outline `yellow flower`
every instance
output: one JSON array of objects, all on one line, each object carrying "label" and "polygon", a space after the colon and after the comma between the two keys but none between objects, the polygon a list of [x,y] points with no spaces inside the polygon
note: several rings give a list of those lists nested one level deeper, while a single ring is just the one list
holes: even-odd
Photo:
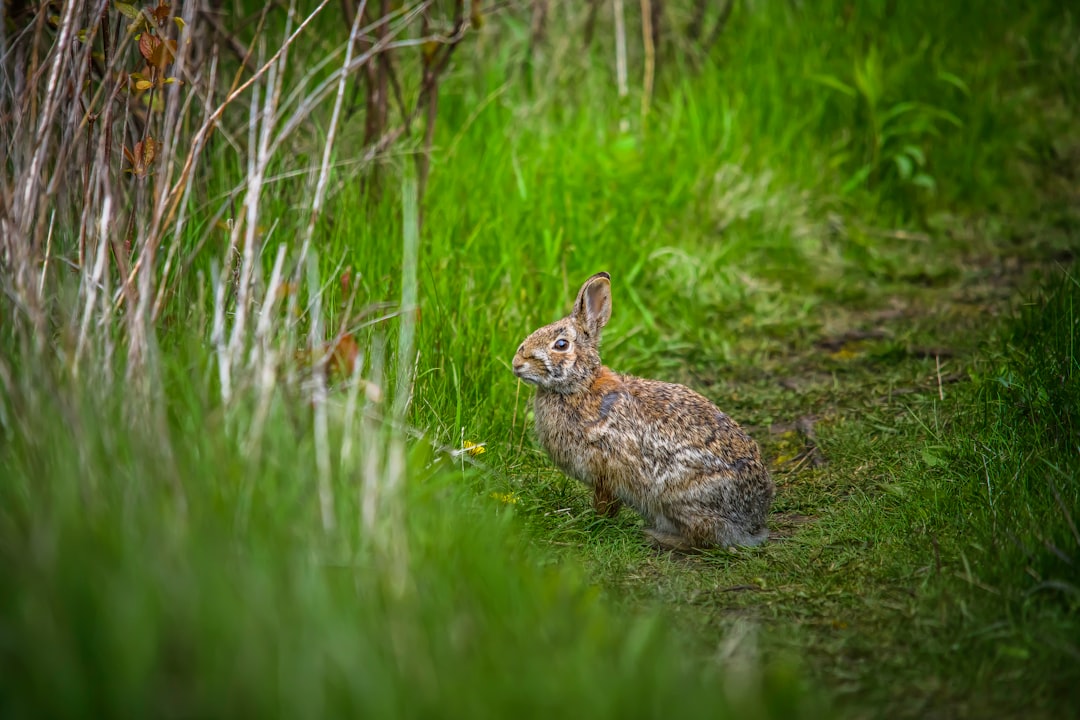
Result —
[{"label": "yellow flower", "polygon": [[516,504],[518,501],[517,495],[512,492],[504,493],[493,492],[490,496],[506,504]]},{"label": "yellow flower", "polygon": [[463,450],[474,456],[482,454],[486,451],[485,447],[486,443],[475,443],[467,440],[463,442]]},{"label": "yellow flower", "polygon": [[468,454],[472,456],[476,456],[486,452],[485,443],[476,443],[466,440],[465,440],[461,449],[454,450],[450,451],[451,456],[456,458],[464,454]]}]

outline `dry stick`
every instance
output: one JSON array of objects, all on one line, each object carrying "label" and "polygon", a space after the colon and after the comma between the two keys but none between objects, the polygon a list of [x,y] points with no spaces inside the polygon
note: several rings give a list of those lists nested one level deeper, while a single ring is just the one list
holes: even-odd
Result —
[{"label": "dry stick", "polygon": [[[352,460],[352,450],[354,439],[354,426],[357,410],[360,388],[364,387],[367,392],[368,385],[361,376],[365,361],[361,353],[355,360],[350,374],[349,385],[344,414],[344,422],[339,459],[339,466],[345,474],[351,472],[350,464]],[[365,401],[369,393],[365,392]]]},{"label": "dry stick", "polygon": [[[451,56],[469,28],[469,19],[465,16],[463,3],[459,0],[457,4],[458,12],[453,32],[437,62],[434,56],[425,63],[424,81],[413,114],[413,118],[427,100],[427,120],[421,152],[416,156],[418,197],[421,202],[425,194],[430,166],[430,155],[433,142],[435,122],[437,118],[438,82],[449,63]],[[419,223],[422,228],[423,216],[421,203],[419,213]],[[428,21],[425,14],[425,29]]]},{"label": "dry stick", "polygon": [[402,209],[403,233],[401,315],[398,348],[398,374],[396,379],[394,405],[394,417],[397,422],[403,422],[412,396],[412,385],[414,373],[410,372],[409,360],[413,357],[416,315],[418,304],[417,274],[420,225],[420,198],[418,181],[407,174],[402,183]]},{"label": "dry stick", "polygon": [[[274,66],[304,29],[325,6],[330,0],[325,0],[316,8],[286,40],[274,55],[260,67],[256,73],[241,85],[237,86],[241,77],[242,69],[234,76],[233,86],[225,100],[219,105],[198,130],[187,155],[179,178],[166,195],[172,199],[168,212],[158,227],[168,227],[172,225],[182,199],[185,195],[181,191],[188,186],[190,174],[196,161],[227,106],[270,69]],[[127,283],[131,282],[144,262],[141,255],[129,274],[125,273]],[[256,32],[257,37],[261,32],[267,12],[274,2],[265,7]],[[118,306],[124,298],[118,297],[114,304]],[[276,150],[276,143],[268,154],[273,154]]]},{"label": "dry stick", "polygon": [[[386,125],[387,113],[386,90],[386,73],[383,65],[385,61],[383,57],[374,57],[365,66],[366,107],[364,120],[365,128],[363,139],[363,145],[370,145],[381,135]],[[382,24],[376,31],[376,38],[374,42],[365,40],[368,49],[380,43],[386,36],[386,25]],[[381,17],[388,15],[388,0],[381,0]],[[366,2],[364,2],[356,17],[363,17],[366,9]],[[350,37],[349,52],[355,46],[355,35]]]},{"label": "dry stick", "polygon": [[60,24],[60,34],[54,46],[54,56],[47,83],[44,108],[39,123],[29,170],[27,174],[21,205],[16,207],[21,216],[20,231],[26,237],[30,232],[30,221],[34,214],[33,192],[38,186],[37,179],[43,168],[45,156],[48,151],[54,116],[59,106],[60,82],[60,74],[65,64],[66,50],[73,36],[74,16],[79,3],[69,2],[65,8]]},{"label": "dry stick", "polygon": [[[1048,477],[1049,485],[1056,502],[1065,518],[1074,538],[1078,548],[1080,548],[1080,535],[1071,513],[1062,498],[1052,477]],[[1049,465],[1054,469],[1060,471],[1060,470],[1044,459],[1043,462]]]},{"label": "dry stick", "polygon": [[[622,0],[613,0],[613,8],[615,25],[616,55],[616,72],[618,95],[621,107],[625,105],[625,99],[628,93],[625,23],[624,18],[624,8]],[[620,131],[624,132],[628,131],[628,120],[624,115],[620,121]]]},{"label": "dry stick", "polygon": [[51,252],[54,225],[56,212],[54,207],[50,216],[49,228],[47,234],[45,254],[38,286],[38,294],[43,296]]},{"label": "dry stick", "polygon": [[[388,55],[386,58],[386,68],[389,81],[393,90],[395,99],[398,106],[399,113],[403,119],[408,115],[402,91],[391,59]],[[410,137],[410,127],[404,126],[404,133],[406,137]]]},{"label": "dry stick", "polygon": [[[323,155],[305,238],[305,243],[310,242],[317,219],[321,211],[329,175],[329,169],[332,150],[336,137],[336,132],[345,93],[347,76],[343,71],[339,77],[337,94],[332,112],[329,128],[324,146]],[[361,4],[353,22],[345,55],[343,66],[348,67],[351,63],[353,51],[362,19],[367,6],[367,0],[361,0]]]},{"label": "dry stick", "polygon": [[[177,212],[180,200],[188,194],[179,195],[181,187],[188,188],[191,180],[190,172],[214,129],[217,121],[229,103],[273,64],[275,58],[283,54],[290,43],[300,33],[299,28],[296,34],[290,37],[274,57],[269,61],[241,88],[237,87],[242,75],[243,65],[235,74],[228,99],[212,113],[200,128],[192,142],[180,177],[172,188],[163,196],[174,200],[164,221],[155,223],[155,236],[161,228],[171,226]],[[121,268],[121,272],[125,279],[122,288],[126,288],[133,282],[135,275],[144,264],[144,255],[140,255],[130,273],[125,268]],[[269,3],[263,8],[255,34],[256,38],[261,34],[269,9],[278,3]],[[113,303],[116,310],[123,301],[124,296],[118,292]],[[308,22],[321,10],[321,6],[309,16]],[[231,265],[231,258],[227,258],[226,271]],[[234,232],[232,243],[237,237]],[[254,50],[254,44],[248,53]],[[291,26],[291,20],[287,26]]]},{"label": "dry stick", "polygon": [[[158,140],[151,140],[156,146],[156,155],[163,155],[167,159],[162,169],[153,176],[154,196],[149,230],[143,234],[140,258],[142,270],[139,274],[138,301],[132,315],[133,328],[137,330],[137,336],[143,343],[132,342],[129,347],[129,373],[133,371],[136,363],[151,348],[147,341],[152,333],[151,324],[156,315],[153,309],[154,305],[156,279],[154,272],[159,248],[164,238],[161,222],[169,200],[168,178],[172,177],[175,162],[173,148],[179,147],[182,128],[181,117],[186,115],[193,99],[193,93],[189,93],[186,102],[179,104],[180,85],[174,85],[169,91],[163,86],[151,89],[151,107],[154,93],[161,92],[163,102],[169,95],[167,108],[159,123]],[[189,57],[190,45],[181,36],[180,53],[172,57],[172,64],[182,71]],[[162,81],[166,68],[162,65],[151,72],[155,80]],[[143,142],[152,137],[150,131],[151,113],[144,128]],[[189,5],[189,13],[184,23],[190,28],[194,19],[194,12]],[[167,22],[175,17],[173,7]],[[179,223],[175,229],[178,234]]]},{"label": "dry stick", "polygon": [[528,424],[527,420],[523,421],[522,430],[519,438],[519,442],[517,452],[519,455],[523,447],[525,435],[526,435]]},{"label": "dry stick", "polygon": [[[377,107],[379,120],[380,134],[385,127],[389,116],[387,95],[388,73],[388,67],[391,62],[391,55],[389,50],[385,50],[372,58],[377,70],[376,92],[378,99]],[[377,42],[381,42],[387,34],[388,29],[386,25],[382,25],[376,31]],[[380,15],[385,17],[389,12],[389,0],[381,0]]]},{"label": "dry stick", "polygon": [[280,244],[278,250],[266,294],[256,327],[255,344],[252,349],[253,356],[257,347],[261,347],[262,364],[256,376],[260,392],[256,410],[245,446],[245,456],[257,457],[266,421],[270,410],[277,378],[277,356],[270,343],[270,335],[273,327],[272,318],[277,307],[283,280],[283,269],[287,246]]},{"label": "dry stick", "polygon": [[[111,44],[111,26],[109,20],[108,5],[103,2],[100,17],[102,28],[103,56],[104,60],[99,93],[104,87],[110,74],[103,69],[111,66],[110,54]],[[107,111],[111,106],[112,97],[104,110],[105,119],[102,125],[104,133],[104,164],[107,168],[111,163],[112,130],[111,125],[111,113]],[[83,217],[79,227],[78,250],[79,266],[85,263],[86,238],[87,226]],[[84,170],[83,207],[87,209],[90,205],[90,183],[92,172],[88,162]],[[87,127],[87,146],[91,145],[92,139],[92,127],[88,122]],[[86,112],[84,117],[89,118],[93,106],[84,105]],[[96,113],[94,119],[99,119],[102,113]],[[86,45],[91,46],[93,41],[88,41]]]},{"label": "dry stick", "polygon": [[102,239],[98,244],[97,257],[91,277],[86,279],[86,288],[87,298],[83,311],[83,317],[72,365],[73,374],[78,375],[78,360],[87,341],[91,318],[96,304],[100,278],[104,273],[104,267],[108,244],[104,240],[108,227],[108,223],[111,207],[111,196],[105,195],[101,216],[101,233]]},{"label": "dry stick", "polygon": [[[169,276],[172,266],[181,246],[181,233],[185,224],[187,204],[194,186],[194,175],[190,173],[185,184],[178,215],[174,225],[173,240],[170,244],[162,270],[161,279],[152,309],[152,318],[155,322],[160,315],[163,305],[166,292],[169,287]],[[208,87],[213,88],[217,75],[218,57],[216,47],[212,52],[209,75]],[[197,93],[191,92],[188,97],[192,101]],[[172,145],[176,147],[179,141],[178,136]],[[185,108],[182,114],[186,117],[189,109]],[[211,219],[211,227],[217,220]]]},{"label": "dry stick", "polygon": [[[406,29],[419,12],[430,5],[433,0],[424,0],[413,7],[401,7],[360,30],[359,35],[364,36],[384,25],[388,25],[395,21],[399,21],[399,25],[388,34],[397,35]],[[325,66],[336,59],[337,55],[343,51],[344,44],[329,53],[317,62],[309,66],[283,106],[291,107],[294,103],[298,103],[303,91],[314,78],[322,76]],[[303,102],[296,114],[300,114],[304,108],[312,105],[312,100],[320,98],[323,93],[336,86],[338,69],[328,77],[324,78],[316,89],[303,98]],[[355,59],[347,70],[350,74],[365,63],[370,56],[370,52],[366,51]]]},{"label": "dry stick", "polygon": [[[16,188],[11,206],[10,224],[19,231],[8,231],[0,234],[0,242],[12,275],[12,291],[22,298],[20,304],[32,326],[36,352],[44,352],[47,335],[47,323],[42,297],[35,291],[38,284],[34,275],[34,257],[40,245],[40,236],[49,210],[44,193],[36,192],[40,186],[39,177],[45,172],[45,160],[49,150],[55,116],[61,106],[61,96],[68,85],[60,82],[62,70],[68,66],[67,50],[74,34],[73,28],[76,3],[70,3],[65,9],[60,24],[59,36],[53,47],[54,56],[49,72],[42,115],[38,118],[34,102],[38,95],[31,89],[36,85],[37,79],[27,86],[25,94],[31,105],[27,110],[31,119],[27,124],[32,128],[36,125],[36,136],[30,155],[29,169],[16,182],[16,186],[21,185],[22,194]],[[46,10],[44,6],[38,16],[37,32],[34,45],[34,67],[37,62],[36,53]]]},{"label": "dry stick", "polygon": [[516,421],[518,410],[521,385],[521,380],[519,379],[516,386],[514,409],[512,421],[510,437],[512,438],[516,427]]},{"label": "dry stick", "polygon": [[[430,159],[428,154],[429,148],[428,144],[433,138],[432,128],[435,117],[435,112],[431,107],[433,102],[429,100],[430,95],[437,94],[437,90],[434,86],[437,77],[433,70],[435,59],[435,51],[429,54],[422,49],[421,54],[422,78],[421,89],[418,95],[416,110],[426,101],[428,118],[420,151],[414,159],[416,176],[420,193],[425,190]],[[429,9],[425,9],[421,18],[421,35],[428,35],[430,24]],[[423,221],[421,217],[417,224],[421,226]],[[410,117],[406,126],[412,121]]]},{"label": "dry stick", "polygon": [[[406,29],[408,21],[430,5],[429,0],[416,6],[408,16],[404,16],[401,26],[391,33],[382,44],[378,44],[364,53],[356,57],[345,71],[350,73],[365,63],[372,57],[385,50],[406,47],[419,46],[433,42],[451,46],[459,42],[463,36],[466,28],[459,28],[450,37],[439,35],[427,35],[417,38],[391,42],[390,37]],[[332,74],[316,87],[305,100],[305,104],[296,110],[289,120],[285,122],[276,142],[280,142],[299,125],[302,120],[311,112],[313,108],[329,91],[337,80],[340,69]],[[422,85],[416,106],[407,119],[406,124],[411,123],[425,107],[424,100],[430,85],[426,83]],[[403,128],[386,133],[397,138],[404,130]],[[361,33],[369,29],[365,28]]]},{"label": "dry stick", "polygon": [[[403,259],[401,305],[402,313],[398,338],[397,361],[397,374],[393,407],[394,425],[402,426],[412,398],[415,367],[410,367],[409,358],[413,358],[418,292],[417,270],[419,237],[419,189],[416,179],[406,173],[402,183]],[[407,582],[408,546],[404,523],[404,500],[402,496],[406,467],[404,441],[398,433],[391,434],[385,473],[385,497],[388,502],[383,512],[389,521],[389,552],[395,588],[399,593],[404,592]]]},{"label": "dry stick", "polygon": [[937,385],[939,393],[939,399],[944,400],[941,371],[940,356],[935,354],[936,371],[937,381]]},{"label": "dry stick", "polygon": [[[331,0],[322,0],[316,8],[307,16],[270,59],[263,64],[252,76],[238,87],[234,88],[211,115],[208,121],[200,127],[192,143],[193,147],[201,147],[205,142],[228,106],[276,63],[279,57],[283,54]],[[181,176],[171,189],[170,196],[174,198],[164,224],[168,225],[175,215],[181,196],[181,189],[191,171],[195,158],[194,153],[189,153],[181,172]]]},{"label": "dry stick", "polygon": [[[314,407],[314,432],[317,480],[320,513],[323,530],[328,533],[333,531],[336,525],[334,513],[334,494],[331,475],[326,402],[325,364],[321,362],[316,364],[316,375],[312,399]],[[321,322],[321,293],[313,290],[312,307],[309,341],[311,347],[318,347],[321,340],[322,329]],[[314,289],[319,287],[317,261],[314,253],[307,252],[306,259],[309,288]]]},{"label": "dry stick", "polygon": [[[67,86],[72,89],[81,88],[88,84],[90,71],[95,65],[92,59],[93,41],[88,37],[80,53],[76,54],[72,64],[76,69],[75,76],[67,80]],[[92,117],[92,109],[106,88],[109,74],[104,74],[90,106],[84,106],[85,110],[75,132],[79,132],[83,127],[87,127]],[[67,157],[77,145],[73,143],[65,144],[61,143],[57,150],[57,155],[54,159],[54,167],[63,168],[68,165]],[[58,185],[67,177],[61,172],[54,172],[50,177],[46,190],[46,196],[55,195]],[[111,103],[125,83],[119,79],[113,84],[114,89],[107,102]],[[111,131],[111,123],[106,122],[104,126],[106,134],[106,148],[112,145]],[[100,4],[101,12],[107,20],[108,3],[104,0]],[[105,50],[109,49],[107,31],[103,30]],[[128,33],[121,51],[132,37],[132,33]],[[75,115],[75,106],[71,103],[69,113]],[[111,66],[114,62],[107,62],[106,66]],[[108,152],[109,157],[111,161],[111,152]]]},{"label": "dry stick", "polygon": [[[250,110],[250,135],[248,161],[248,188],[244,201],[245,216],[243,226],[244,237],[237,289],[237,298],[227,360],[231,371],[237,364],[236,360],[243,342],[255,267],[255,251],[259,204],[263,178],[270,156],[268,149],[274,114],[274,95],[271,88],[281,74],[276,65],[269,73],[263,106],[259,111],[258,92],[254,94]],[[237,244],[242,223],[235,223],[231,234],[229,251],[230,257]]]},{"label": "dry stick", "polygon": [[[321,10],[328,4],[329,0],[323,0],[319,5],[286,40],[276,54],[259,68],[254,75],[240,86],[233,89],[200,128],[192,142],[193,148],[201,148],[228,106],[259,78],[296,39],[299,35]],[[180,178],[171,190],[172,204],[164,225],[169,225],[175,215],[180,199],[179,192],[194,164],[195,154],[194,149],[186,159]],[[426,37],[394,44],[390,42],[356,58],[348,69],[349,72],[363,64],[376,52],[388,47],[403,47],[431,41],[448,41],[440,37]],[[310,113],[312,107],[309,103],[303,111],[297,111],[280,133],[271,147],[271,153],[275,152],[281,140],[299,124],[300,119]],[[312,95],[317,96],[337,79],[336,74],[328,78]],[[433,0],[427,0],[416,7],[427,7]],[[364,28],[361,32],[369,32],[369,28]],[[386,21],[385,17],[375,25]]]},{"label": "dry stick", "polygon": [[251,50],[247,48],[232,34],[223,26],[214,13],[201,6],[198,11],[200,17],[207,22],[218,36],[225,41],[229,48],[238,59],[242,67],[250,72],[254,72],[256,68],[251,64],[250,60]]},{"label": "dry stick", "polygon": [[655,45],[653,31],[653,15],[652,0],[640,0],[642,19],[642,36],[645,56],[643,86],[643,92],[641,100],[641,111],[643,127],[648,113],[653,90],[655,66]]},{"label": "dry stick", "polygon": [[[431,91],[428,96],[427,114],[423,142],[421,150],[416,156],[417,174],[417,184],[419,197],[424,198],[430,170],[430,157],[433,144],[435,123],[437,119],[438,93],[437,80],[435,80]],[[421,227],[423,222],[423,212],[422,204],[419,213]]]},{"label": "dry stick", "polygon": [[529,55],[534,54],[536,48],[543,40],[546,34],[546,30],[549,5],[548,0],[533,0],[530,34]]}]

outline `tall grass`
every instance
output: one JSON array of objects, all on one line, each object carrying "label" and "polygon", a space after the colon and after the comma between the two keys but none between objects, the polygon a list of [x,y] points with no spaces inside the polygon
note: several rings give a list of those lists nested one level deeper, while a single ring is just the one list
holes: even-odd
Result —
[{"label": "tall grass", "polygon": [[[396,459],[397,433],[366,420],[353,461],[333,464],[336,529],[327,534],[320,516],[312,416],[275,400],[265,427],[264,448],[253,456],[247,443],[256,403],[242,400],[225,413],[205,404],[204,353],[192,348],[168,361],[162,380],[170,387],[169,420],[160,428],[129,422],[130,404],[115,394],[68,386],[44,393],[32,408],[7,403],[20,414],[18,436],[8,436],[2,462],[0,614],[4,630],[0,653],[0,707],[5,717],[300,715],[310,717],[356,714],[404,717],[546,716],[559,709],[610,717],[667,712],[787,717],[799,713],[802,694],[789,675],[760,674],[751,643],[714,662],[691,659],[655,618],[618,616],[573,568],[529,549],[491,502],[472,493],[472,471],[416,442]],[[369,479],[384,485],[393,472],[403,473],[400,497],[386,499],[369,520],[363,508]],[[341,445],[340,423],[332,422],[334,448]],[[405,510],[398,528],[393,527],[396,502]]]},{"label": "tall grass", "polygon": [[[985,579],[1012,601],[1024,620],[1020,627],[1032,633],[1048,653],[1080,659],[1079,628],[1072,620],[1080,606],[1080,427],[1080,366],[1076,349],[1080,330],[1080,288],[1073,268],[1023,308],[994,369],[983,379],[983,404],[977,436],[959,446],[971,477],[980,481],[967,485],[963,503],[973,533],[986,545],[980,563]],[[1065,621],[1071,632],[1050,634],[1044,629]]]}]

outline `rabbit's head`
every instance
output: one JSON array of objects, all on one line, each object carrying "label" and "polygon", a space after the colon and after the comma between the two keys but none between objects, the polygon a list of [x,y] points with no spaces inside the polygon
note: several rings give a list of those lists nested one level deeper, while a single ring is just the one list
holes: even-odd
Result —
[{"label": "rabbit's head", "polygon": [[589,278],[580,289],[570,315],[556,322],[538,329],[528,336],[519,347],[513,360],[513,371],[516,376],[528,383],[553,392],[570,394],[587,391],[601,367],[599,348],[601,332],[611,316],[610,274],[602,272]]}]

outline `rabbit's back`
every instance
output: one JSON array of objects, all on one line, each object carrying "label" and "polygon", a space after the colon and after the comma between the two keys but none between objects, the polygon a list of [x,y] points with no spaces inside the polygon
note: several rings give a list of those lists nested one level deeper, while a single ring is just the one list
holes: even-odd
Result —
[{"label": "rabbit's back", "polygon": [[744,525],[764,528],[765,514],[774,489],[756,444],[737,424],[704,397],[684,386],[617,374],[604,367],[587,394],[571,395],[539,392],[536,401],[537,436],[551,458],[564,472],[590,485],[603,481],[618,497],[658,525],[680,524],[680,518],[705,514],[711,517],[720,514],[745,521]]}]

